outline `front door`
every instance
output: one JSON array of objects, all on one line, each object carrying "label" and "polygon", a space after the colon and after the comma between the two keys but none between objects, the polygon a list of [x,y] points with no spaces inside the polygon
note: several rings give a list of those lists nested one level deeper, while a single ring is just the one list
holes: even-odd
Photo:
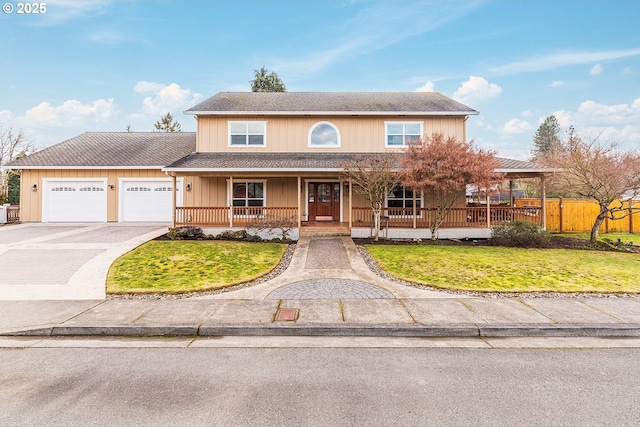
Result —
[{"label": "front door", "polygon": [[340,221],[340,182],[334,183],[317,182],[308,184],[308,197],[309,221]]}]

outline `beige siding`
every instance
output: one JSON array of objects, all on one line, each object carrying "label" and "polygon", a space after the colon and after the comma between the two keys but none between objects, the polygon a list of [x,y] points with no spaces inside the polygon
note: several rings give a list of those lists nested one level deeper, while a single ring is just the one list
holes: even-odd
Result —
[{"label": "beige siding", "polygon": [[[152,170],[137,169],[129,170],[101,170],[22,170],[21,175],[20,216],[22,222],[38,222],[42,221],[42,195],[43,179],[68,178],[106,178],[108,186],[112,184],[116,186],[115,190],[107,190],[107,221],[112,222],[118,221],[118,193],[119,195],[118,182],[118,178],[168,178],[167,175],[158,169]],[[36,192],[32,191],[34,183],[38,189]]]},{"label": "beige siding", "polygon": [[[364,116],[350,117],[339,116],[333,117],[300,117],[296,116],[274,117],[239,116],[235,117],[214,117],[202,116],[198,118],[197,141],[197,152],[240,152],[244,151],[257,152],[380,152],[395,150],[385,148],[385,121],[422,121],[424,133],[429,135],[435,132],[450,135],[455,135],[461,139],[465,139],[465,118],[457,116],[453,117],[446,116],[428,117],[400,117],[396,116],[380,117],[368,117]],[[228,146],[228,121],[267,121],[266,147],[241,148]],[[341,148],[308,148],[308,134],[312,126],[321,121],[329,122],[337,127],[341,138]]]}]

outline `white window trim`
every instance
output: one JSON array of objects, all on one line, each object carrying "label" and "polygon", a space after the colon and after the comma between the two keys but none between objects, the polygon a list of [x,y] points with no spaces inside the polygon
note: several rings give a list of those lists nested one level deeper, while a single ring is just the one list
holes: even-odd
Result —
[{"label": "white window trim", "polygon": [[[413,208],[407,208],[389,207],[388,204],[389,199],[388,194],[385,196],[384,209],[411,209],[412,211],[411,213],[407,213],[402,215],[389,215],[390,218],[405,218],[413,216]],[[415,200],[420,202],[420,208],[415,209],[418,210],[424,207],[424,193],[421,191],[418,192],[414,191],[414,193],[416,196]],[[420,211],[418,211],[416,216],[420,218],[421,214]],[[408,200],[407,198],[402,200]],[[404,190],[404,188],[406,187],[402,186]]]},{"label": "white window trim", "polygon": [[421,138],[424,133],[424,121],[406,121],[384,121],[385,131],[385,135],[384,140],[385,148],[405,148],[406,146],[404,139],[405,134],[403,133],[403,145],[388,145],[388,124],[404,124],[402,125],[410,124],[417,124],[420,126],[419,137]]},{"label": "white window trim", "polygon": [[[233,184],[240,184],[259,183],[263,183],[263,204],[262,209],[267,207],[267,179],[244,179],[246,178],[238,179],[233,178]],[[262,207],[256,206],[233,206],[233,190],[232,186],[229,186],[229,181],[230,180],[226,179],[227,185],[226,184],[228,194],[227,195],[227,207],[231,208],[232,210],[236,208],[248,208],[259,209]],[[257,218],[261,215],[234,215],[234,218]],[[266,215],[266,211],[263,211],[262,216]]]},{"label": "white window trim", "polygon": [[[316,149],[324,149],[341,148],[341,137],[340,132],[337,126],[331,122],[325,121],[315,123],[309,130],[308,135],[308,147]],[[337,137],[337,145],[329,145],[331,146],[323,145],[313,145],[311,141],[311,137],[314,130],[321,125],[327,125],[331,127],[335,130]]]},{"label": "white window trim", "polygon": [[[267,146],[267,121],[240,120],[234,120],[232,121],[227,121],[227,125],[228,145],[229,148],[263,148]],[[259,123],[263,124],[264,128],[263,139],[263,145],[251,145],[247,143],[242,145],[236,145],[232,144],[231,124],[235,123]],[[247,136],[248,134],[248,128],[247,130]]]}]

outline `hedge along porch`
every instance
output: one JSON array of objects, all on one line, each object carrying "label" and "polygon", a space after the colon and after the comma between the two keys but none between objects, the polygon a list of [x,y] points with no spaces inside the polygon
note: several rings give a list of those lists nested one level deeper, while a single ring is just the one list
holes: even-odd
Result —
[{"label": "hedge along porch", "polygon": [[[371,210],[368,203],[352,189],[350,183],[341,177],[342,165],[356,157],[356,153],[195,153],[163,169],[175,179],[183,178],[186,189],[183,206],[174,208],[173,226],[193,225],[220,230],[243,228],[257,221],[269,222],[288,218],[296,230],[316,224],[339,224],[347,227],[353,237],[369,237],[371,230]],[[441,238],[489,238],[491,226],[510,220],[520,219],[544,225],[544,208],[540,206],[468,206],[462,193],[460,201],[447,218],[440,233]],[[423,195],[407,191],[400,207],[389,200],[384,210],[386,238],[430,238],[429,226],[434,209]],[[538,177],[544,195],[544,178],[550,171],[527,162],[502,159],[501,171],[510,179]]]}]

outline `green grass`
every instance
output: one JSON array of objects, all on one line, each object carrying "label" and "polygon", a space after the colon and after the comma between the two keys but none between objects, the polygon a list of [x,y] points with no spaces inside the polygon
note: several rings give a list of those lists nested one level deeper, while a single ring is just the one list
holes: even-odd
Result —
[{"label": "green grass", "polygon": [[287,245],[272,243],[256,243],[225,241],[149,241],[117,259],[110,268],[107,279],[107,293],[115,294],[122,293],[180,293],[216,289],[253,280],[271,271],[279,262],[286,249]]},{"label": "green grass", "polygon": [[367,249],[381,267],[393,276],[403,280],[445,289],[484,292],[593,292],[640,293],[640,254],[594,251],[554,249],[519,249],[515,248],[415,245],[398,246],[366,245]]}]

